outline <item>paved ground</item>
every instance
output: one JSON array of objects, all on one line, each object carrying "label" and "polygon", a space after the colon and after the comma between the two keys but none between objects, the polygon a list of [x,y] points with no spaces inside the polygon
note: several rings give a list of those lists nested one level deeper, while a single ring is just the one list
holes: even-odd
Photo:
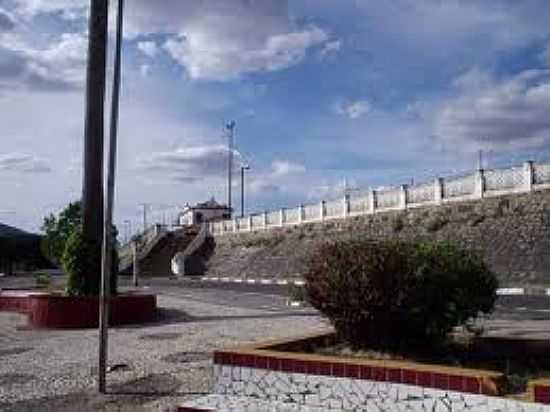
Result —
[{"label": "paved ground", "polygon": [[[211,382],[210,370],[211,354],[214,349],[244,341],[256,341],[326,328],[326,324],[309,308],[291,308],[286,305],[288,288],[271,285],[208,284],[203,282],[184,282],[166,279],[142,282],[158,293],[158,303],[162,310],[162,320],[146,325],[111,329],[109,355],[112,364],[124,365],[108,374],[110,395],[106,397],[95,395],[95,372],[97,356],[97,331],[44,331],[28,330],[23,327],[24,316],[0,312],[0,411],[24,411],[163,410],[209,390]],[[550,338],[550,297],[513,296],[500,298],[494,315],[485,322],[485,330],[488,335],[511,336],[520,335],[535,338]],[[23,287],[29,284],[29,279],[5,279],[0,279],[0,287]]]},{"label": "paved ground", "polygon": [[97,354],[97,331],[32,331],[18,326],[24,324],[24,316],[0,312],[0,411],[19,411],[132,410],[164,410],[195,395],[208,392],[211,382],[211,354],[214,349],[246,341],[254,341],[312,331],[327,327],[310,309],[288,308],[285,296],[237,291],[224,291],[194,287],[161,285],[154,288],[158,294],[158,305],[163,308],[163,319],[153,324],[112,329],[110,335],[109,357],[112,363],[128,365],[111,372],[108,376],[111,395],[104,397],[95,395],[95,373]]}]

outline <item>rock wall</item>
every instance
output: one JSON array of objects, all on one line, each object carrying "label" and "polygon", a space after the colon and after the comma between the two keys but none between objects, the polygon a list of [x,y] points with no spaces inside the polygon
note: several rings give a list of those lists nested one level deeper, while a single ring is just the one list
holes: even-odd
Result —
[{"label": "rock wall", "polygon": [[488,263],[499,276],[502,287],[519,285],[546,286],[550,284],[550,190],[487,198],[475,201],[450,203],[439,206],[431,206],[401,211],[384,212],[322,222],[288,226],[282,228],[246,233],[220,235],[215,238],[215,250],[207,265],[207,276],[250,278],[299,278],[304,271],[307,260],[319,245],[332,240],[361,237],[375,240],[396,238],[408,240],[416,239],[456,241],[467,247],[481,251]]}]

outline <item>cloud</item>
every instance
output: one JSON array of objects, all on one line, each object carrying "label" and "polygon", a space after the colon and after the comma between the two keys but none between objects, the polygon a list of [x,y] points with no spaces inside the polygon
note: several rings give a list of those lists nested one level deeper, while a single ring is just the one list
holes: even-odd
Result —
[{"label": "cloud", "polygon": [[[224,177],[227,170],[228,153],[227,147],[223,145],[212,144],[199,146],[181,147],[171,151],[157,152],[146,158],[139,160],[139,168],[148,172],[155,172],[179,181],[193,181],[215,177]],[[235,162],[234,166],[236,171],[239,163],[240,154],[235,151]]]},{"label": "cloud", "polygon": [[340,115],[346,116],[350,119],[357,119],[366,115],[371,111],[371,106],[368,101],[364,100],[356,100],[358,101],[344,102],[338,102],[333,105],[332,108],[334,112]]},{"label": "cloud", "polygon": [[342,41],[340,40],[333,40],[335,41],[330,41],[325,43],[325,44],[319,53],[320,57],[322,57],[323,58],[336,53],[341,49],[342,45]]},{"label": "cloud", "polygon": [[261,179],[256,179],[251,182],[249,187],[252,194],[276,194],[282,192],[282,187],[278,184],[267,180]]},{"label": "cloud", "polygon": [[276,160],[272,162],[272,176],[278,177],[304,173],[306,170],[305,166],[303,165],[286,160]]},{"label": "cloud", "polygon": [[158,54],[160,50],[156,42],[152,41],[141,41],[143,42],[138,42],[137,46],[140,51],[148,57],[153,58]]},{"label": "cloud", "polygon": [[12,16],[5,11],[0,8],[0,33],[4,32],[8,32],[14,29],[15,27],[15,23]]},{"label": "cloud", "polygon": [[459,97],[446,101],[436,113],[435,132],[442,143],[452,143],[468,150],[477,150],[478,148],[499,149],[538,147],[549,141],[550,133],[550,70],[526,70],[514,76],[499,80],[483,75],[483,81],[479,82],[479,74],[466,73],[467,82],[462,79],[454,83],[461,85]]},{"label": "cloud", "polygon": [[25,173],[44,173],[51,172],[51,169],[46,160],[42,159],[30,154],[13,152],[14,153],[0,154],[0,172]]},{"label": "cloud", "polygon": [[193,32],[170,39],[166,42],[165,47],[171,57],[185,67],[191,78],[198,79],[226,80],[236,78],[245,73],[281,70],[297,64],[304,58],[309,48],[320,44],[327,40],[328,36],[324,31],[313,26],[304,30],[268,36],[263,43],[255,45],[220,36],[218,32],[201,29],[201,32]]},{"label": "cloud", "polygon": [[89,0],[14,0],[16,12],[29,19],[41,14],[46,14],[53,13],[58,14],[62,17],[70,20],[84,16],[89,5]]},{"label": "cloud", "polygon": [[16,36],[5,40],[0,48],[0,86],[12,88],[23,86],[35,89],[64,89],[83,86],[85,78],[85,67],[87,48],[87,37],[81,33],[64,33],[43,48],[34,48]]}]

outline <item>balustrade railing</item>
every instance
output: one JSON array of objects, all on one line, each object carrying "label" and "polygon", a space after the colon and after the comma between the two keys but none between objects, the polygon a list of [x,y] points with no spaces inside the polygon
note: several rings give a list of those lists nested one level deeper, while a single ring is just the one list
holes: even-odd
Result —
[{"label": "balustrade railing", "polygon": [[499,169],[482,170],[468,175],[451,176],[410,186],[404,186],[365,192],[356,192],[343,198],[285,209],[277,210],[211,224],[210,228],[214,235],[239,231],[259,230],[279,227],[286,224],[300,224],[304,222],[321,221],[326,218],[342,218],[364,214],[375,213],[380,211],[413,207],[480,198],[485,195],[490,196],[542,188],[550,188],[550,163],[542,163],[526,162],[523,166]]}]

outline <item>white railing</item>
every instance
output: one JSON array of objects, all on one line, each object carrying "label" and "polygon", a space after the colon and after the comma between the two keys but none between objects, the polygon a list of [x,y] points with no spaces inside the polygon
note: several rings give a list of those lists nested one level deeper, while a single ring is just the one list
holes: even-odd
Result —
[{"label": "white railing", "polygon": [[507,169],[493,169],[484,171],[485,187],[485,191],[497,191],[518,188],[522,188],[524,184],[524,179],[525,175],[523,167],[514,167]]},{"label": "white railing", "polygon": [[433,183],[428,183],[417,185],[412,186],[408,188],[407,193],[407,203],[414,204],[430,203],[435,201],[435,183],[431,182]]},{"label": "white railing", "polygon": [[401,189],[392,188],[394,189],[388,189],[380,191],[376,191],[376,197],[375,195],[376,200],[375,205],[376,203],[376,208],[381,209],[388,209],[397,208],[400,206],[401,196]]},{"label": "white railing", "polygon": [[314,221],[319,220],[321,216],[321,212],[320,205],[319,203],[316,204],[304,205],[303,210],[303,215],[304,221]]},{"label": "white railing", "polygon": [[465,176],[443,178],[443,188],[442,198],[458,198],[473,195],[475,191],[476,183],[476,175],[469,175]]},{"label": "white railing", "polygon": [[322,221],[326,218],[338,218],[383,212],[389,210],[400,210],[412,207],[483,198],[487,196],[494,196],[540,189],[550,189],[550,163],[525,162],[523,166],[488,170],[480,170],[471,174],[441,178],[411,186],[405,185],[393,188],[366,192],[357,192],[340,199],[333,199],[329,201],[277,210],[221,222],[211,223],[210,228],[213,235],[235,232],[265,230],[293,224]]}]

